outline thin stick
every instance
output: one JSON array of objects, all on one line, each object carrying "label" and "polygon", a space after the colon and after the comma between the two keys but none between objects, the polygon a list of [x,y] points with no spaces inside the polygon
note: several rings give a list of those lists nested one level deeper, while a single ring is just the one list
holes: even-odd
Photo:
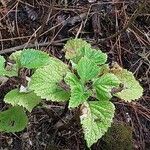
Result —
[{"label": "thin stick", "polygon": [[[26,47],[27,48],[31,48],[35,47],[35,44],[34,44],[29,43],[27,46],[25,42],[25,44],[10,48],[6,49],[0,51],[0,55],[3,54],[11,53],[15,51],[22,50]],[[53,43],[48,42],[42,43],[38,43],[39,48],[40,47],[43,47],[48,45],[51,44],[49,45],[61,46],[64,44],[60,43],[68,40],[68,38],[67,38],[65,39],[64,39],[52,42]]]},{"label": "thin stick", "polygon": [[138,7],[130,18],[128,22],[123,29],[118,32],[117,32],[114,34],[106,38],[100,39],[98,39],[98,42],[109,40],[116,37],[126,31],[135,20],[146,4],[146,0],[144,0],[144,2]]},{"label": "thin stick", "polygon": [[47,23],[48,19],[52,12],[53,7],[53,3],[52,3],[49,8],[48,11],[47,15],[44,16],[42,20],[43,23],[42,24],[40,27],[41,28],[37,28],[40,30],[37,30],[36,37],[33,39],[32,39],[30,43],[33,43],[37,40],[35,39],[39,39],[38,38],[43,31],[44,28]]}]

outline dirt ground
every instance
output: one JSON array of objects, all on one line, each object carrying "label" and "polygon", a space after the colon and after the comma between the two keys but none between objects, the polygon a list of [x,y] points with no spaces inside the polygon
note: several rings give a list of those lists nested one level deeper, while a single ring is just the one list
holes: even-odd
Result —
[{"label": "dirt ground", "polygon": [[[54,0],[0,0],[0,54],[4,55],[6,58],[13,52],[25,48],[31,48],[31,47],[43,50],[64,61],[64,54],[62,50],[63,46],[68,39],[76,37],[84,39],[91,43],[93,47],[98,48],[107,53],[109,57],[108,62],[116,61],[121,66],[133,72],[136,78],[144,88],[144,95],[137,102],[127,103],[115,98],[112,100],[116,107],[116,114],[114,119],[114,123],[122,123],[131,127],[132,131],[132,142],[134,150],[150,150],[150,1],[148,0]],[[60,116],[65,107],[64,104],[60,104],[44,101],[45,108],[40,106],[34,109],[31,114],[28,114],[30,122],[29,123],[27,129],[21,132],[12,134],[0,133],[0,150],[86,150],[87,148],[83,137],[82,130],[77,120],[72,117],[75,112],[73,111],[68,111],[64,116]],[[3,101],[3,98],[6,93],[15,87],[15,83],[11,80],[3,86],[0,86],[0,110],[5,109],[6,105]],[[102,139],[92,146],[91,150],[105,150],[102,145],[106,144],[103,139]],[[130,150],[126,147],[120,149],[109,147],[109,150]]]}]

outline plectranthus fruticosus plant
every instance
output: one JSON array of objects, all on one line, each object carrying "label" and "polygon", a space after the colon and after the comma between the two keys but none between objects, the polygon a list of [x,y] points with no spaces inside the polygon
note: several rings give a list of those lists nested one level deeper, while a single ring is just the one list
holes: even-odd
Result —
[{"label": "plectranthus fruticosus plant", "polygon": [[26,49],[12,53],[9,58],[12,63],[10,68],[3,56],[0,56],[0,77],[8,78],[20,75],[20,70],[27,69],[32,72],[30,76],[24,73],[22,77],[25,81],[25,86],[20,83],[17,87],[6,94],[4,98],[4,102],[9,104],[8,109],[0,112],[0,131],[7,132],[17,132],[22,130],[28,125],[28,118],[25,111],[31,112],[33,108],[39,104],[43,100],[58,102],[69,102],[68,109],[74,109],[79,108],[80,111],[79,116],[87,146],[90,147],[100,139],[107,131],[113,121],[115,110],[114,104],[110,101],[112,97],[116,97],[127,102],[131,102],[133,100],[137,100],[143,95],[143,89],[130,71],[122,68],[116,63],[112,64],[111,67],[107,64],[107,55],[100,50],[92,48],[90,44],[81,39],[70,39],[65,45],[63,49],[65,53],[65,57],[68,61],[68,65],[56,58],[50,56],[46,53],[39,50],[31,49]]}]

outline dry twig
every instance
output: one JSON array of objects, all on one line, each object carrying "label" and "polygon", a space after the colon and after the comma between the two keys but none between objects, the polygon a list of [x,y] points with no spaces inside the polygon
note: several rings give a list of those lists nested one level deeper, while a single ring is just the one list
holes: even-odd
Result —
[{"label": "dry twig", "polygon": [[128,22],[123,29],[118,32],[117,32],[114,34],[106,38],[100,39],[98,39],[98,42],[109,40],[114,38],[118,36],[127,30],[130,26],[135,20],[138,16],[141,11],[142,11],[145,6],[147,2],[147,0],[144,0],[140,6],[138,7],[130,18]]}]

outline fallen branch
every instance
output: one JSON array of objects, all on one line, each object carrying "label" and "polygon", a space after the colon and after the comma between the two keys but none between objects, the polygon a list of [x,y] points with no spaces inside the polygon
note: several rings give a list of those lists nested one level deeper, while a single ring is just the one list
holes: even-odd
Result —
[{"label": "fallen branch", "polygon": [[43,43],[33,44],[29,43],[27,46],[26,43],[18,46],[6,49],[0,51],[0,55],[3,54],[11,53],[19,50],[23,50],[25,47],[28,48],[32,48],[37,46],[38,47],[43,47],[48,45],[61,46],[64,44],[60,42],[63,42],[68,40],[68,38],[66,39],[59,40],[57,41],[53,41],[52,43],[48,42]]}]

